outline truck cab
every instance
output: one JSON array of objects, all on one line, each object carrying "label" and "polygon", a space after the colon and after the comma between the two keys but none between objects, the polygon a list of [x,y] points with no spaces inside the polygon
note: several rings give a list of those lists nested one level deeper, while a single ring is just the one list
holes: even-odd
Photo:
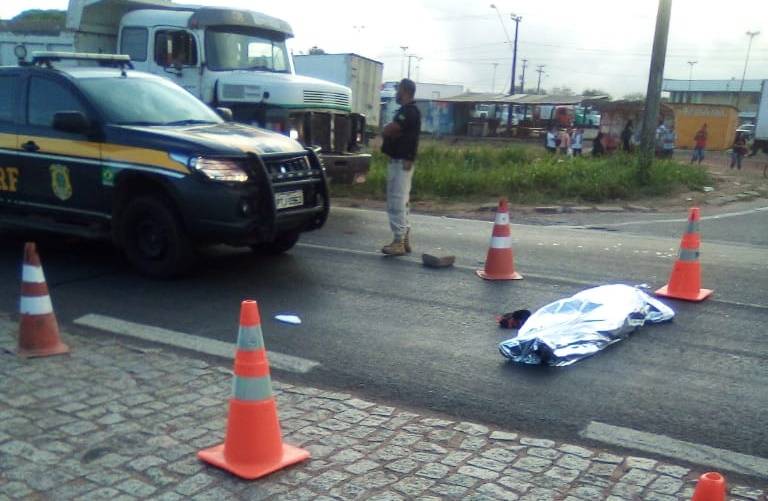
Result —
[{"label": "truck cab", "polygon": [[[291,26],[285,21],[255,11],[178,4],[165,0],[70,0],[67,16],[67,30],[59,35],[60,45],[71,44],[70,49],[78,52],[129,55],[136,69],[164,77],[180,85],[208,105],[229,107],[236,121],[269,129],[298,140],[307,147],[318,147],[330,179],[341,182],[363,181],[370,165],[370,155],[359,152],[364,141],[365,115],[352,113],[350,88],[329,82],[296,75],[287,42],[294,35]],[[21,43],[32,44],[36,38],[33,34],[14,34]]]}]

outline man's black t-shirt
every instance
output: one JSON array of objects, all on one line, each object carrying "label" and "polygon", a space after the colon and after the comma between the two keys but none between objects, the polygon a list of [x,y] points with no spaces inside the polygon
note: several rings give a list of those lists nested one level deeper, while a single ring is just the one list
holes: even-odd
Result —
[{"label": "man's black t-shirt", "polygon": [[417,151],[421,124],[421,117],[419,109],[412,102],[401,107],[394,116],[393,121],[399,124],[401,129],[401,134],[396,137],[385,137],[382,146],[382,152],[393,159],[407,160],[411,161],[415,160]]}]

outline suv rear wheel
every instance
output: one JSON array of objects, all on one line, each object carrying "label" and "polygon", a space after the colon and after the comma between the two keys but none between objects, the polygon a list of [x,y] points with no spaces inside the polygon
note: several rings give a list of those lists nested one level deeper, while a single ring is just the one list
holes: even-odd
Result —
[{"label": "suv rear wheel", "polygon": [[295,246],[299,239],[299,232],[290,232],[277,235],[273,242],[267,242],[251,245],[251,249],[256,253],[262,255],[277,255],[286,252]]},{"label": "suv rear wheel", "polygon": [[150,276],[164,278],[181,274],[189,268],[193,261],[194,253],[191,243],[175,213],[164,200],[157,197],[138,197],[129,201],[123,211],[119,224],[119,236],[124,253],[131,264],[140,272]]}]

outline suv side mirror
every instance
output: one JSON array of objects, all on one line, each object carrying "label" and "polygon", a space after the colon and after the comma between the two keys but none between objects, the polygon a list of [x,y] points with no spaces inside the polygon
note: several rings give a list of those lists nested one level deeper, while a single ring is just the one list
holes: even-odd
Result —
[{"label": "suv side mirror", "polygon": [[215,112],[224,120],[228,122],[233,120],[233,113],[231,109],[226,107],[216,107]]},{"label": "suv side mirror", "polygon": [[84,134],[90,132],[91,128],[91,125],[89,121],[83,113],[78,111],[64,111],[62,112],[55,112],[53,119],[53,128],[60,131],[74,133]]}]

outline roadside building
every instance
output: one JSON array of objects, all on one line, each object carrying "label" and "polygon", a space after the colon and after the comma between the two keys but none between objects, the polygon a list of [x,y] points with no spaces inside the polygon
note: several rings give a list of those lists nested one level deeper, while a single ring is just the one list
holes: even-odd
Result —
[{"label": "roadside building", "polygon": [[740,122],[754,123],[760,102],[763,79],[756,79],[744,80],[742,90],[742,80],[734,79],[727,80],[685,80],[667,79],[663,80],[662,90],[670,93],[670,104],[697,104],[726,105],[738,107],[738,118]]},{"label": "roadside building", "polygon": [[[600,130],[604,135],[604,142],[607,150],[612,151],[618,148],[622,131],[630,119],[634,126],[634,133],[630,143],[638,144],[642,126],[645,101],[634,101],[620,100],[618,101],[607,101],[594,104],[601,112]],[[668,125],[674,125],[674,111],[672,107],[663,103],[660,107],[659,120]],[[682,135],[678,130],[678,136]]]},{"label": "roadside building", "polygon": [[706,104],[671,104],[674,114],[674,121],[677,134],[676,147],[685,148],[694,148],[694,136],[705,122],[708,127],[707,150],[725,150],[731,147],[738,124],[738,111],[735,106]]}]

